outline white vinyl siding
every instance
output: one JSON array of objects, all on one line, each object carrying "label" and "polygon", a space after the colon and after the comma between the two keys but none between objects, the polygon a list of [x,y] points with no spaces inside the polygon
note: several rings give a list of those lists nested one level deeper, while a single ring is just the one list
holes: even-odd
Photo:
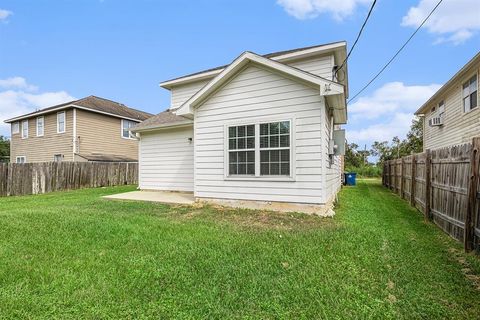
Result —
[{"label": "white vinyl siding", "polygon": [[296,61],[290,62],[285,63],[291,66],[308,72],[330,80],[332,79],[332,70],[334,63],[333,55],[328,55],[324,56],[311,58],[308,58]]},{"label": "white vinyl siding", "polygon": [[188,140],[193,137],[193,129],[190,125],[190,127],[160,130],[155,132],[141,133],[139,144],[139,183],[141,189],[183,191],[193,191],[193,177],[194,173],[193,154],[193,141]]},{"label": "white vinyl siding", "polygon": [[[431,102],[430,108],[426,113],[426,117],[424,123],[424,149],[435,149],[462,143],[471,142],[472,137],[480,136],[480,107],[472,108],[469,112],[464,112],[463,97],[463,84],[470,80],[475,74],[479,75],[480,69],[480,63],[475,63],[470,69],[466,71],[464,76],[452,83],[442,96],[439,96],[438,99]],[[443,99],[445,111],[442,120],[444,125],[440,126],[430,126],[428,121],[432,115],[430,111],[435,107],[438,111],[438,105]],[[478,103],[478,89],[477,91],[477,105]],[[478,86],[478,76],[477,77],[477,88]]]},{"label": "white vinyl siding", "polygon": [[[290,202],[318,204],[324,204],[322,166],[322,161],[326,155],[322,154],[326,147],[322,145],[322,124],[324,120],[324,99],[319,94],[318,88],[311,88],[271,71],[255,66],[249,66],[213,95],[202,105],[195,110],[195,196],[202,198],[233,199]],[[257,177],[236,180],[225,177],[225,131],[224,126],[234,122],[255,123],[260,121],[271,122],[273,117],[278,121],[293,119],[291,130],[294,151],[292,157],[294,162],[292,175],[293,179],[288,180],[281,177],[277,180],[255,180]]]},{"label": "white vinyl siding", "polygon": [[211,80],[202,80],[182,85],[177,86],[171,89],[171,109],[177,109],[186,101],[204,86]]}]

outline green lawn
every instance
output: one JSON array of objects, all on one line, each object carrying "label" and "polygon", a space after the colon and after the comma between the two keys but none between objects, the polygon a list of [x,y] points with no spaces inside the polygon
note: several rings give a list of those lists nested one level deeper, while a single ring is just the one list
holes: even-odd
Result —
[{"label": "green lawn", "polygon": [[219,210],[212,208],[177,207],[150,203],[126,202],[102,200],[100,196],[135,189],[131,187],[92,189],[35,196],[0,198],[0,318],[183,318],[216,318],[369,319],[373,318],[384,319],[476,319],[480,317],[480,294],[478,290],[479,258],[462,253],[460,244],[449,238],[433,225],[424,223],[421,215],[374,180],[362,180],[357,187],[345,188],[340,195],[340,202],[335,218],[320,218],[298,214],[280,214],[242,210]]}]

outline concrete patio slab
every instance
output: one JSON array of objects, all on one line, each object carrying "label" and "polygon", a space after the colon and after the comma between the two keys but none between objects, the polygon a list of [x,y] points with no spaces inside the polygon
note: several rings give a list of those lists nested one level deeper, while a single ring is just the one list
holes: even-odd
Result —
[{"label": "concrete patio slab", "polygon": [[102,198],[117,200],[123,200],[144,201],[165,203],[174,204],[182,204],[189,205],[194,204],[195,200],[193,194],[193,193],[182,192],[178,192],[141,190],[142,191],[135,191],[117,194],[105,196]]}]

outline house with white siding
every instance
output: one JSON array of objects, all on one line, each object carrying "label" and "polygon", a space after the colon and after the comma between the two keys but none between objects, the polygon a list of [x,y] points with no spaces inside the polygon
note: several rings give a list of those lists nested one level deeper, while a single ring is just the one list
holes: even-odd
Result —
[{"label": "house with white siding", "polygon": [[246,51],[227,65],[166,81],[159,85],[171,92],[171,107],[131,129],[139,136],[139,187],[143,190],[158,190],[192,192],[196,200],[246,207],[263,207],[288,211],[311,211],[323,214],[330,208],[341,185],[341,168],[340,159],[344,145],[344,132],[339,126],[347,122],[346,99],[348,95],[347,64],[342,65],[346,56],[346,42],[328,44],[262,55]]},{"label": "house with white siding", "polygon": [[414,114],[424,118],[424,128],[423,132],[424,150],[440,148],[463,143],[471,142],[472,138],[480,136],[480,115],[478,85],[480,69],[480,53],[478,53],[468,62],[427,101]]}]

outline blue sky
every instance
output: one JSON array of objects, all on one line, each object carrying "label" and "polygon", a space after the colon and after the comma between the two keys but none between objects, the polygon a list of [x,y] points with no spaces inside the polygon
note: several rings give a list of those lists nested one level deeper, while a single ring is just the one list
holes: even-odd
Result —
[{"label": "blue sky", "polygon": [[[117,0],[39,1],[5,0],[0,3],[0,120],[42,107],[93,94],[114,100],[156,114],[169,106],[169,92],[157,86],[161,81],[230,62],[242,52],[248,50],[261,54],[282,50],[343,40],[352,44],[371,4],[371,0],[329,0],[175,1]],[[347,126],[349,140],[361,145],[405,134],[414,111],[462,66],[480,50],[480,10],[477,0],[445,0],[429,22],[417,35],[390,68],[349,107],[350,122]],[[438,0],[379,0],[367,26],[349,61],[349,76],[351,97],[363,86],[390,57],[434,6]],[[8,127],[1,124],[0,134],[9,135]]]}]

